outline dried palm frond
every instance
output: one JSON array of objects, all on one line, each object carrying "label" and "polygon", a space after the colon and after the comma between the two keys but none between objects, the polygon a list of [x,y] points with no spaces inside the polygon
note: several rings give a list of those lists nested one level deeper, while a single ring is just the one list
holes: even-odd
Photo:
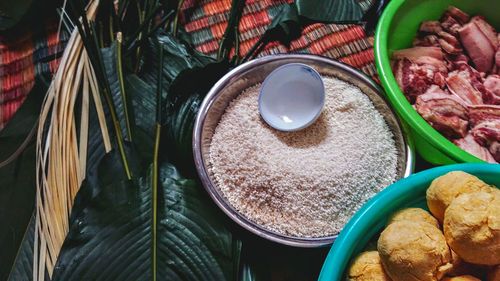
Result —
[{"label": "dried palm frond", "polygon": [[[69,228],[69,218],[75,196],[85,177],[87,152],[89,109],[89,95],[92,94],[106,151],[111,151],[111,144],[97,82],[96,76],[78,30],[74,29],[63,55],[58,69],[49,88],[43,104],[38,127],[36,148],[37,160],[36,231],[35,229],[33,276],[33,280],[44,280],[46,270],[51,277],[59,253]],[[99,0],[91,0],[86,10],[88,19],[94,19]],[[81,116],[77,117],[75,111],[75,103],[81,97]],[[79,123],[79,132],[77,132],[77,119]]]}]

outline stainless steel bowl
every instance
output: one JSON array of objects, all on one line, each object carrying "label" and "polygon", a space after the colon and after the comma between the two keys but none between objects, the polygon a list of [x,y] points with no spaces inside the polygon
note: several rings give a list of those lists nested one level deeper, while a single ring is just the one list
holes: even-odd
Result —
[{"label": "stainless steel bowl", "polygon": [[[331,244],[335,239],[337,235],[314,238],[307,238],[288,236],[266,229],[250,220],[238,212],[226,199],[213,180],[213,176],[208,168],[208,157],[211,140],[215,129],[228,104],[245,89],[253,85],[261,83],[271,71],[280,66],[289,63],[303,63],[315,68],[322,76],[333,76],[346,81],[360,88],[371,100],[379,112],[383,115],[395,138],[395,142],[400,156],[398,162],[398,179],[407,176],[412,172],[414,164],[414,152],[404,133],[401,125],[395,114],[384,99],[381,88],[365,75],[349,66],[320,56],[297,54],[289,54],[263,57],[243,64],[229,72],[214,85],[203,101],[195,122],[193,134],[193,146],[194,158],[197,170],[203,185],[213,200],[232,220],[253,233],[266,239],[287,245],[299,247],[317,247]],[[378,169],[383,167],[373,167]]]}]

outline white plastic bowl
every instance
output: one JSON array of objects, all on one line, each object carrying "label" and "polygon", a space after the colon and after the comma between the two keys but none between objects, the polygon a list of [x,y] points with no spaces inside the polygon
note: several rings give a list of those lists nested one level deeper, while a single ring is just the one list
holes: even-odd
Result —
[{"label": "white plastic bowl", "polygon": [[277,130],[286,131],[295,131],[303,129],[315,122],[320,115],[324,105],[325,99],[325,91],[323,82],[319,73],[314,69],[306,64],[298,63],[290,63],[277,68],[268,75],[262,84],[259,97],[259,110],[262,117],[266,123]]}]

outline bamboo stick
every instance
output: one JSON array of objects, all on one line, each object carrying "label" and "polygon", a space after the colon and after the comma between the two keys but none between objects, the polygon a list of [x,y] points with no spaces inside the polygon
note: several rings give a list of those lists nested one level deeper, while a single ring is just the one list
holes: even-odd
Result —
[{"label": "bamboo stick", "polygon": [[[74,199],[85,177],[87,160],[88,132],[89,120],[90,94],[92,94],[99,121],[102,136],[106,152],[111,151],[111,143],[107,127],[96,77],[78,30],[74,29],[62,57],[60,64],[43,103],[37,132],[36,155],[37,168],[36,173],[37,187],[34,252],[33,265],[33,280],[44,280],[46,271],[51,278],[61,248],[69,229],[69,218]],[[95,16],[99,0],[90,0],[87,9],[87,19],[92,20]],[[75,113],[75,106],[80,94],[82,103],[79,121]],[[77,133],[77,121],[80,129]]]}]

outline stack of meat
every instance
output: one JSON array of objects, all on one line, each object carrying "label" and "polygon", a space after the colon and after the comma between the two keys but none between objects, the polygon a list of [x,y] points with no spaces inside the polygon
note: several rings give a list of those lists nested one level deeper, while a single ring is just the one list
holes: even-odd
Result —
[{"label": "stack of meat", "polygon": [[442,17],[440,21],[426,21],[421,24],[418,37],[414,41],[412,48],[395,51],[393,55],[392,67],[396,78],[400,87],[419,114],[436,129],[464,150],[486,161],[494,163],[500,162],[500,34],[480,16],[472,17],[455,7],[449,7]]}]

